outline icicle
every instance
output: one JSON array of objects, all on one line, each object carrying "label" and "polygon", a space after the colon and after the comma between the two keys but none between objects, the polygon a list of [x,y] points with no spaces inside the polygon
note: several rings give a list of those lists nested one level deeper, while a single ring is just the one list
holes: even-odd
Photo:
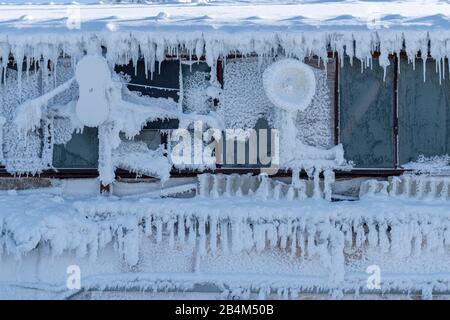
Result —
[{"label": "icicle", "polygon": [[258,224],[254,226],[254,233],[253,231],[254,237],[255,247],[257,252],[260,252],[264,250],[265,248],[266,239],[265,238],[265,226],[261,224]]},{"label": "icicle", "polygon": [[213,216],[214,217],[210,217],[209,222],[209,235],[210,239],[209,244],[210,251],[213,256],[215,256],[217,252],[217,238],[218,234],[217,227],[217,218]]},{"label": "icicle", "polygon": [[155,222],[156,232],[156,243],[158,244],[162,242],[162,231],[163,224],[161,218],[157,218]]},{"label": "icicle", "polygon": [[233,192],[233,186],[234,176],[232,175],[227,175],[226,178],[225,194],[225,197],[228,197],[232,196]]},{"label": "icicle", "polygon": [[420,227],[416,222],[413,226],[412,232],[413,232],[412,254],[414,257],[420,256],[422,248],[422,241],[423,243],[422,232]]},{"label": "icicle", "polygon": [[391,180],[391,188],[389,192],[389,194],[391,197],[395,197],[398,193],[399,187],[401,181],[400,178],[396,177],[392,177]]},{"label": "icicle", "polygon": [[308,257],[312,257],[315,253],[315,239],[316,229],[315,225],[310,225],[309,227],[308,225],[307,236],[307,241],[306,252],[308,256]]},{"label": "icicle", "polygon": [[296,253],[297,249],[297,225],[294,224],[293,226],[290,226],[290,233],[291,231],[290,240],[290,253],[291,257],[294,257]]},{"label": "icicle", "polygon": [[391,237],[391,252],[393,256],[398,258],[401,256],[402,252],[402,248],[405,244],[402,242],[404,229],[402,225],[391,225],[391,229],[390,233]]},{"label": "icicle", "polygon": [[205,197],[209,196],[209,192],[210,174],[202,174],[198,175],[199,186],[198,191],[198,196],[201,197]]},{"label": "icicle", "polygon": [[228,254],[229,253],[229,249],[228,230],[228,222],[221,222],[220,227],[220,237],[221,247],[224,254]]},{"label": "icicle", "polygon": [[436,198],[437,194],[437,187],[438,183],[436,179],[437,178],[432,177],[429,182],[430,190],[428,194],[427,198],[432,199]]},{"label": "icicle", "polygon": [[370,223],[372,224],[367,224],[369,230],[368,231],[367,239],[370,246],[375,248],[378,244],[378,233],[376,229],[377,226],[376,223]]},{"label": "icicle", "polygon": [[315,168],[314,171],[313,181],[314,185],[313,190],[313,199],[321,199],[322,197],[320,186],[320,170],[319,168]]},{"label": "icicle", "polygon": [[0,163],[3,163],[4,159],[3,152],[3,127],[6,122],[6,119],[4,117],[0,116]]},{"label": "icicle", "polygon": [[260,184],[255,194],[256,198],[260,199],[265,201],[266,200],[270,199],[271,193],[272,195],[270,180],[267,174],[263,173],[259,175]]},{"label": "icicle", "polygon": [[276,227],[274,223],[272,223],[267,226],[267,230],[266,231],[268,243],[270,248],[273,248],[275,245],[276,247],[277,240],[276,231]]},{"label": "icicle", "polygon": [[444,178],[443,180],[442,178],[442,186],[441,191],[439,197],[444,200],[446,200],[448,199],[449,191],[449,179]]},{"label": "icicle", "polygon": [[173,249],[175,244],[175,221],[172,219],[170,219],[167,223],[167,227],[169,234],[168,245],[170,249]]},{"label": "icicle", "polygon": [[410,175],[407,175],[403,176],[403,194],[407,197],[411,197],[411,180],[412,180]]},{"label": "icicle", "polygon": [[426,187],[427,181],[425,177],[423,176],[417,176],[416,178],[415,176],[416,186],[416,195],[415,193],[416,198],[421,199],[425,196],[426,192]]},{"label": "icicle", "polygon": [[294,200],[295,196],[295,190],[293,186],[291,185],[290,184],[288,191],[286,195],[286,199],[290,201]]},{"label": "icicle", "polygon": [[220,175],[218,174],[214,174],[213,177],[213,184],[211,192],[211,196],[214,198],[219,198],[220,196],[219,188],[220,180]]},{"label": "icicle", "polygon": [[355,247],[358,248],[359,248],[365,244],[365,238],[366,240],[364,227],[362,224],[356,227],[355,228],[356,235],[355,240]]},{"label": "icicle", "polygon": [[388,235],[387,233],[388,227],[385,222],[381,222],[378,226],[379,226],[379,234],[378,232],[379,238],[379,245],[381,249],[382,253],[388,253],[390,248],[390,245]]},{"label": "icicle", "polygon": [[186,235],[185,234],[185,217],[182,215],[178,215],[178,221],[177,230],[178,240],[180,243],[184,243]]},{"label": "icicle", "polygon": [[277,182],[276,183],[274,190],[273,195],[274,200],[280,200],[282,195],[282,184],[281,184]]},{"label": "icicle", "polygon": [[278,231],[279,243],[281,249],[286,249],[287,245],[287,233],[288,227],[285,223],[281,223],[278,227]]},{"label": "icicle", "polygon": [[207,223],[204,218],[199,218],[198,221],[198,227],[199,225],[198,232],[199,236],[198,241],[198,251],[200,256],[202,256],[206,255],[206,223]]},{"label": "icicle", "polygon": [[197,236],[196,228],[196,224],[195,221],[192,221],[192,218],[186,219],[188,231],[188,244],[192,246],[195,244],[195,240]]},{"label": "icicle", "polygon": [[242,243],[241,234],[242,236],[241,230],[242,230],[241,226],[241,222],[239,221],[234,220],[231,224],[231,231],[232,237],[231,242],[232,252],[235,253],[240,253],[242,250],[243,245]]}]

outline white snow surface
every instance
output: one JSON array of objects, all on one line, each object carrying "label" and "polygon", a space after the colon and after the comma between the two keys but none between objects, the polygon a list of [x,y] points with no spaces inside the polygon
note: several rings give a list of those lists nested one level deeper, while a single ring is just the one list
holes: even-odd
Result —
[{"label": "white snow surface", "polygon": [[[268,30],[289,30],[346,29],[365,29],[381,26],[392,29],[399,28],[404,29],[445,28],[449,26],[448,18],[450,11],[448,1],[438,0],[422,1],[418,0],[376,1],[356,1],[352,0],[338,1],[240,1],[212,1],[208,3],[177,4],[175,0],[171,3],[135,4],[80,4],[82,30],[87,31],[138,29],[151,31],[150,27],[160,29],[179,27],[189,26],[189,31],[196,30],[200,31],[215,30],[231,31]],[[66,29],[67,7],[77,5],[70,3],[64,5],[50,4],[32,5],[28,4],[14,5],[3,5],[0,15],[3,32],[27,29],[45,30],[56,32]]]}]

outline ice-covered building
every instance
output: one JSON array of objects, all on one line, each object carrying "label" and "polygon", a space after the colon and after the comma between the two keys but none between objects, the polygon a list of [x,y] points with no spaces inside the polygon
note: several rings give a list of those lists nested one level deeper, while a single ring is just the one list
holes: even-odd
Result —
[{"label": "ice-covered building", "polygon": [[[346,294],[386,293],[419,294],[427,298],[450,291],[450,62],[450,6],[443,2],[314,2],[249,4],[231,3],[124,5],[0,5],[0,288],[0,297],[90,297],[117,289],[124,295],[127,290],[201,292],[209,297],[269,297],[294,298],[313,293],[341,297]],[[66,286],[68,266],[79,266],[83,275],[79,291]]]}]

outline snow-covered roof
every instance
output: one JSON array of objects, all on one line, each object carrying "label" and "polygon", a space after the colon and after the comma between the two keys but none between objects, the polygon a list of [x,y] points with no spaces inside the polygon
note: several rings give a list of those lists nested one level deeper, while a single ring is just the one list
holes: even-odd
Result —
[{"label": "snow-covered roof", "polygon": [[190,54],[205,55],[208,64],[213,66],[218,57],[238,51],[243,54],[256,53],[260,55],[268,55],[281,48],[290,56],[302,58],[313,53],[326,60],[329,48],[343,54],[345,47],[347,54],[368,63],[374,50],[381,51],[380,66],[389,66],[388,55],[402,51],[405,45],[408,56],[412,59],[418,51],[427,52],[431,42],[431,53],[436,60],[450,56],[450,3],[444,0],[412,1],[341,1],[311,0],[269,3],[265,2],[238,1],[217,1],[193,3],[137,4],[52,4],[42,5],[20,4],[0,5],[0,56],[4,62],[10,52],[19,60],[23,57],[34,58],[42,56],[53,61],[63,51],[76,60],[86,52],[98,50],[102,44],[108,48],[107,58],[110,63],[127,63],[131,60],[136,61],[140,54],[151,65],[156,60],[162,60],[167,52],[177,54],[180,47]]},{"label": "snow-covered roof", "polygon": [[[1,33],[32,31],[59,32],[74,32],[66,26],[68,17],[76,15],[79,8],[81,23],[81,31],[119,31],[130,30],[153,31],[157,30],[172,31],[225,31],[229,32],[246,31],[269,31],[366,30],[371,29],[412,30],[448,29],[450,25],[450,5],[448,1],[436,0],[420,1],[416,0],[378,1],[356,1],[352,0],[336,1],[319,0],[287,1],[214,1],[202,3],[181,4],[176,1],[163,4],[118,4],[114,5],[100,4],[44,4],[40,5],[20,4],[0,4],[0,15]],[[12,2],[28,2],[17,0]]]}]

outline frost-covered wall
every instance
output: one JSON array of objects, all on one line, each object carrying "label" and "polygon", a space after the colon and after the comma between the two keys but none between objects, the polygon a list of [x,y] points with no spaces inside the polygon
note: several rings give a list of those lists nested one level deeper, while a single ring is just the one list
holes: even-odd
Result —
[{"label": "frost-covered wall", "polygon": [[[268,121],[269,126],[276,127],[282,124],[276,122],[276,115],[277,109],[268,99],[263,87],[262,76],[265,69],[273,62],[273,58],[261,59],[254,57],[227,60],[224,69],[224,89],[220,99],[219,114],[223,117],[228,128],[254,128],[259,118],[263,118]],[[296,123],[298,131],[298,139],[309,145],[330,148],[333,142],[331,127],[331,117],[332,105],[329,97],[330,89],[327,79],[327,71],[312,64],[316,80],[316,92],[310,105],[306,110],[298,112]]]},{"label": "frost-covered wall", "polygon": [[[155,72],[159,72],[161,63],[167,56],[187,58],[187,64],[194,62],[192,57],[204,57],[208,67],[201,73],[195,72],[194,76],[202,83],[200,87],[193,86],[190,78],[186,78],[182,70],[181,82],[186,81],[186,94],[180,104],[184,110],[206,113],[211,109],[215,109],[210,88],[217,88],[217,62],[221,60],[225,67],[225,86],[217,109],[230,127],[253,127],[260,116],[267,118],[270,124],[276,121],[270,104],[262,93],[261,74],[273,56],[296,57],[302,60],[315,54],[326,65],[330,51],[337,51],[342,66],[344,62],[344,53],[349,56],[349,63],[353,63],[354,58],[361,60],[361,71],[372,66],[372,52],[380,51],[379,65],[386,70],[390,63],[388,54],[406,51],[411,62],[415,64],[414,56],[418,51],[425,52],[430,51],[437,62],[436,72],[443,77],[446,58],[449,52],[445,34],[433,32],[401,32],[384,30],[379,32],[366,31],[356,32],[243,32],[236,35],[222,32],[172,32],[164,31],[157,34],[137,31],[108,33],[96,32],[74,33],[65,35],[55,34],[43,34],[33,37],[25,34],[12,37],[0,36],[2,71],[6,70],[6,62],[11,56],[17,61],[26,60],[25,64],[18,63],[17,78],[10,77],[4,86],[15,83],[19,96],[28,89],[22,83],[34,73],[30,69],[34,61],[39,61],[42,66],[51,65],[51,71],[43,76],[40,92],[43,93],[69,77],[77,61],[86,54],[104,54],[111,68],[116,65],[132,63],[135,67],[142,58],[149,77]],[[299,113],[297,118],[300,140],[310,145],[328,147],[332,145],[331,133],[331,117],[329,112],[323,112],[330,107],[330,98],[326,83],[326,70],[315,69],[318,89],[311,108]],[[41,152],[39,166],[35,165],[34,171],[50,166],[51,145],[43,145]],[[67,141],[71,127],[64,133],[58,119],[55,126],[61,135],[55,141]],[[227,61],[228,55],[238,54],[244,57],[242,64],[237,68],[234,61]],[[45,138],[51,132],[46,132],[48,127],[43,122],[41,135]],[[246,86],[253,88],[257,95],[248,95],[252,90],[246,91]],[[63,63],[57,59],[61,56],[71,57]],[[72,94],[68,94],[65,99],[73,99]],[[428,56],[422,55],[422,60],[426,62]],[[58,97],[50,104],[58,104]],[[60,69],[69,71],[58,74]],[[256,54],[257,58],[245,58]],[[209,68],[209,77],[204,73]],[[6,145],[5,154],[9,152]],[[14,168],[14,172],[22,171]]]}]

